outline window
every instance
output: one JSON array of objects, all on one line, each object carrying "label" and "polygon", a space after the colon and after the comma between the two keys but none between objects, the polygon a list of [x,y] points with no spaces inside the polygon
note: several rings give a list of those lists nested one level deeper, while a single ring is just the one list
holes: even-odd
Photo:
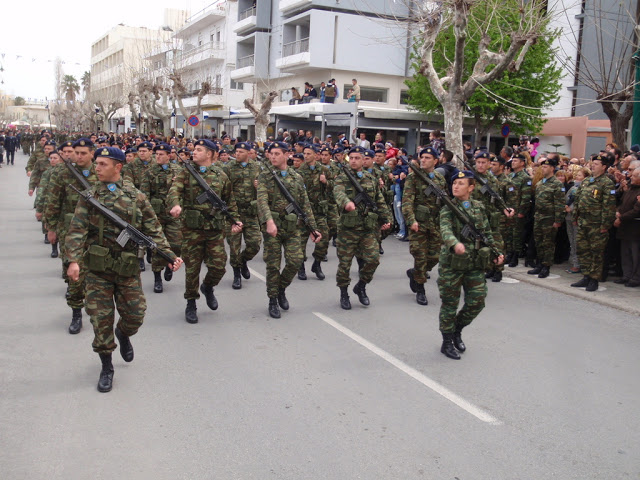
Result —
[{"label": "window", "polygon": [[[360,85],[361,98],[360,99],[361,101],[365,101],[383,103],[387,103],[388,89],[384,88],[367,87]],[[347,100],[349,91],[353,88],[353,84],[345,84],[343,87],[343,99]]]},{"label": "window", "polygon": [[244,84],[241,82],[237,82],[232,79],[231,78],[230,85],[230,89],[233,90],[243,90],[244,88]]},{"label": "window", "polygon": [[216,41],[219,43],[221,40],[221,32],[219,29],[216,33]]},{"label": "window", "polygon": [[400,104],[403,105],[407,105],[409,102],[409,97],[408,90],[401,90],[400,97]]}]

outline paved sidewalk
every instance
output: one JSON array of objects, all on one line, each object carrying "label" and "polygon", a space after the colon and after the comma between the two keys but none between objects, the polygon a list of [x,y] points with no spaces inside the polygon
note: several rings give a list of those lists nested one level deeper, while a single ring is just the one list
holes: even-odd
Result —
[{"label": "paved sidewalk", "polygon": [[585,288],[579,288],[571,287],[570,284],[576,282],[582,278],[582,274],[571,274],[565,271],[568,267],[567,263],[555,265],[551,268],[551,275],[545,279],[540,279],[535,275],[530,275],[526,273],[532,267],[524,267],[522,260],[519,266],[514,268],[505,267],[504,276],[569,295],[621,310],[633,314],[640,315],[640,287],[630,288],[612,282],[620,277],[611,277],[605,282],[600,282],[598,291],[592,292],[586,292]]}]

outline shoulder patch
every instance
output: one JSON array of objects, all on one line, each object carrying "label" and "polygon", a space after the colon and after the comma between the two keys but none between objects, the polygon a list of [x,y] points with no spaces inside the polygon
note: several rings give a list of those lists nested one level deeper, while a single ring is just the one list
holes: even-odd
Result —
[{"label": "shoulder patch", "polygon": [[530,179],[528,182],[527,180],[527,185],[532,185],[532,181]]},{"label": "shoulder patch", "polygon": [[612,190],[611,189],[610,194],[615,195],[616,194],[616,190]]}]

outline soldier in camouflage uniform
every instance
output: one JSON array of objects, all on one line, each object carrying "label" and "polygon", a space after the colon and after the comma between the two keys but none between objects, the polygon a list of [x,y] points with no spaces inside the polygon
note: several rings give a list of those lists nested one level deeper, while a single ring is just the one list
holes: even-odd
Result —
[{"label": "soldier in camouflage uniform", "polygon": [[615,218],[616,204],[615,200],[616,192],[614,183],[606,174],[608,168],[613,163],[611,157],[599,155],[592,159],[592,168],[593,176],[582,181],[576,193],[574,204],[574,221],[578,226],[576,242],[578,257],[581,271],[584,275],[583,279],[570,285],[574,287],[586,287],[586,291],[594,291],[598,289],[603,270],[604,254],[608,239],[607,231],[612,227]]},{"label": "soldier in camouflage uniform", "polygon": [[[386,158],[385,151],[379,148],[373,151],[375,152],[374,160],[374,168],[378,173],[378,177],[382,180],[384,184],[381,183],[381,190],[391,214],[393,215],[393,207],[394,193],[391,188],[395,181],[393,177],[391,168],[385,164]],[[392,228],[381,232],[381,240],[384,240],[388,235],[392,233]],[[383,254],[382,246],[380,246],[380,253]]]},{"label": "soldier in camouflage uniform", "polygon": [[[509,178],[504,172],[506,161],[502,156],[491,156],[491,171],[498,182],[499,189],[498,192],[505,202],[510,208],[515,205],[516,199],[516,190],[514,185]],[[509,243],[511,240],[511,233],[515,222],[514,215],[509,216],[500,215],[500,226],[499,231],[504,243],[504,251],[508,252],[512,251],[512,247]],[[505,262],[499,265],[494,264],[493,269],[494,274],[491,281],[495,281],[497,272],[500,272],[499,279],[500,281],[504,267],[504,263],[508,263],[509,258],[505,258]]]},{"label": "soldier in camouflage uniform", "polygon": [[44,146],[48,140],[46,136],[41,136],[35,149],[32,154],[31,154],[26,166],[25,169],[27,176],[31,176],[35,165],[37,161],[45,157],[44,152]]},{"label": "soldier in camouflage uniform", "polygon": [[[65,242],[65,252],[69,263],[68,274],[71,281],[78,281],[80,276],[80,262],[84,260],[87,271],[85,280],[86,288],[86,309],[90,316],[94,331],[93,350],[100,355],[102,366],[98,386],[99,392],[108,392],[112,389],[113,374],[112,353],[117,346],[114,339],[114,299],[120,318],[115,328],[115,333],[120,345],[120,353],[126,362],[133,361],[134,353],[129,337],[136,334],[143,322],[146,305],[137,262],[137,247],[132,241],[121,247],[115,240],[122,231],[92,209],[82,197],[76,208]],[[174,259],[173,269],[177,270],[183,261],[172,253],[151,205],[143,194],[126,182],[122,181],[120,173],[125,160],[123,152],[118,148],[103,147],[96,151],[96,171],[99,181],[90,191],[97,200],[134,227],[151,237],[161,249]]]},{"label": "soldier in camouflage uniform", "polygon": [[[471,195],[471,199],[479,201],[484,205],[494,241],[497,247],[500,251],[504,251],[504,240],[501,233],[500,224],[502,218],[513,218],[515,214],[515,209],[508,209],[502,210],[488,192],[483,190],[479,184],[473,191]],[[475,168],[474,177],[486,180],[488,185],[494,192],[499,193],[500,187],[499,182],[490,171],[490,165],[491,157],[489,153],[482,152],[475,155]],[[485,278],[491,278],[493,282],[499,282],[502,280],[503,264],[497,265],[492,263],[490,266]]]},{"label": "soldier in camouflage uniform", "polygon": [[[416,300],[419,305],[428,305],[424,285],[427,280],[427,273],[438,263],[440,248],[442,243],[439,224],[441,205],[436,196],[424,192],[430,187],[410,171],[404,186],[402,205],[402,212],[409,229],[409,252],[414,258],[414,267],[409,269],[406,273],[410,280],[410,288],[416,295]],[[439,156],[437,151],[432,147],[426,147],[420,151],[420,165],[421,171],[446,193],[448,189],[444,177],[439,173],[435,171]]]},{"label": "soldier in camouflage uniform", "polygon": [[339,261],[336,279],[341,292],[340,304],[343,309],[350,309],[351,305],[348,293],[348,287],[350,283],[350,268],[354,256],[359,255],[361,259],[362,265],[359,271],[359,280],[353,290],[362,305],[369,305],[370,301],[366,293],[366,285],[371,281],[379,263],[380,251],[379,253],[378,230],[386,230],[390,228],[390,213],[380,189],[378,181],[374,176],[362,170],[365,151],[363,147],[354,147],[349,152],[349,165],[343,168],[350,168],[362,188],[376,205],[377,209],[375,213],[365,206],[363,201],[358,206],[354,203],[357,193],[355,188],[345,173],[341,172],[334,181],[334,194],[340,214],[338,225],[337,252]]},{"label": "soldier in camouflage uniform", "polygon": [[128,165],[132,163],[138,158],[137,155],[137,149],[134,147],[130,147],[125,150],[125,153],[126,165]]},{"label": "soldier in camouflage uniform", "polygon": [[[169,243],[173,252],[180,257],[181,251],[182,236],[180,220],[171,216],[166,201],[171,186],[175,178],[182,169],[176,165],[170,164],[169,157],[170,146],[164,143],[160,143],[153,148],[157,160],[145,171],[141,184],[140,189],[147,197],[163,229],[163,232]],[[164,279],[168,282],[172,279],[173,271],[159,255],[152,255],[152,270],[154,274],[154,293],[163,293],[162,272],[164,268]]]},{"label": "soldier in camouflage uniform", "polygon": [[[227,259],[224,243],[227,219],[219,210],[214,210],[209,202],[199,204],[195,199],[204,192],[185,167],[176,177],[169,191],[167,203],[171,215],[176,219],[182,214],[182,254],[186,265],[185,298],[187,302],[185,313],[186,322],[194,324],[198,322],[196,300],[200,297],[198,286],[206,299],[207,305],[211,310],[216,310],[219,305],[213,291],[226,272],[225,266]],[[229,179],[221,169],[213,164],[218,148],[211,140],[197,140],[193,155],[194,166],[200,175],[227,205],[231,214],[237,219],[238,214]],[[201,286],[198,279],[203,261],[208,269]],[[232,234],[238,234],[242,228],[242,223],[231,227]]]},{"label": "soldier in camouflage uniform", "polygon": [[[335,240],[337,233],[337,222],[338,218],[337,207],[334,196],[332,191],[328,193],[329,211],[327,217],[328,235],[327,242],[332,239],[333,243],[335,247]],[[332,180],[339,172],[339,168],[334,160],[332,160],[332,153],[336,150],[332,151],[329,147],[326,146],[321,148],[320,153],[320,159],[322,164],[329,169]],[[326,261],[326,257],[322,260]]]},{"label": "soldier in camouflage uniform", "polygon": [[509,238],[506,243],[512,246],[512,251],[508,252],[509,262],[508,267],[516,267],[518,264],[518,257],[523,246],[523,240],[527,216],[531,208],[532,188],[532,179],[524,168],[526,159],[522,154],[515,154],[512,159],[512,167],[513,171],[510,175],[510,179],[514,185],[515,191],[513,207],[515,211],[515,219],[514,226],[510,233]]},{"label": "soldier in camouflage uniform", "polygon": [[[266,266],[266,284],[269,301],[269,315],[273,318],[281,318],[280,309],[289,310],[289,304],[285,293],[286,289],[291,283],[303,260],[300,233],[300,221],[295,213],[287,214],[286,209],[289,203],[280,190],[271,172],[266,169],[259,174],[257,192],[258,218],[260,223],[264,241],[263,256]],[[269,146],[268,155],[272,168],[280,177],[282,182],[299,206],[307,214],[311,227],[317,236],[311,240],[318,242],[322,238],[317,229],[302,177],[292,168],[287,166],[287,154],[289,146],[283,142],[274,142]],[[280,270],[284,250],[285,267]]]},{"label": "soldier in camouflage uniform", "polygon": [[145,173],[151,166],[153,164],[152,157],[152,152],[153,148],[150,142],[141,142],[137,148],[137,153],[138,157],[130,163],[127,163],[123,169],[123,174],[122,172],[123,179],[130,181],[137,189],[140,189]]},{"label": "soldier in camouflage uniform", "polygon": [[[81,257],[78,262],[80,267],[78,281],[70,282],[66,273],[69,266],[66,253],[65,239],[79,199],[79,195],[71,186],[84,190],[81,184],[69,171],[65,165],[61,165],[55,169],[51,179],[45,212],[47,223],[49,241],[54,242],[59,241],[63,270],[63,278],[68,284],[66,298],[67,304],[72,310],[72,318],[69,328],[69,334],[76,334],[82,329],[82,310],[85,298],[85,284],[84,279],[86,271]],[[94,148],[90,140],[86,138],[81,138],[72,144],[73,150],[72,166],[85,177],[90,184],[95,184],[99,182],[92,162]],[[64,144],[65,156],[69,157],[68,144]]]},{"label": "soldier in camouflage uniform", "polygon": [[[243,225],[242,233],[235,235],[228,232],[227,237],[230,253],[230,264],[233,268],[234,276],[232,289],[242,289],[242,278],[250,279],[250,273],[247,262],[253,259],[259,251],[261,242],[261,236],[257,213],[257,177],[261,169],[260,164],[249,158],[249,153],[252,147],[248,142],[242,142],[235,145],[235,159],[228,162],[223,168],[230,181],[233,194],[239,213],[239,219]],[[242,241],[244,235],[245,248],[242,252]]]},{"label": "soldier in camouflage uniform", "polygon": [[[458,352],[464,352],[466,347],[461,338],[461,330],[471,323],[484,308],[487,291],[485,275],[485,271],[492,260],[489,246],[478,247],[475,242],[464,237],[461,233],[464,225],[451,210],[445,205],[440,212],[440,229],[443,243],[440,256],[438,286],[442,303],[439,315],[439,324],[443,339],[441,351],[447,358],[457,359],[461,358]],[[474,174],[468,171],[460,171],[452,177],[453,203],[468,215],[475,226],[486,235],[491,246],[495,246],[485,208],[480,201],[470,199],[475,183]],[[464,304],[461,310],[457,310],[460,301],[461,287],[464,291]],[[505,259],[501,254],[492,262],[500,263]]]},{"label": "soldier in camouflage uniform", "polygon": [[[324,280],[325,276],[321,268],[321,262],[327,254],[329,239],[329,229],[327,220],[329,213],[329,200],[332,195],[332,178],[330,170],[318,162],[318,149],[313,145],[306,145],[303,151],[305,163],[296,171],[302,176],[307,194],[314,216],[318,231],[322,234],[322,239],[315,243],[315,247],[312,255],[314,260],[311,270],[319,280]],[[306,254],[306,240],[301,240],[303,259],[298,276],[302,272],[306,278],[305,268]]]},{"label": "soldier in camouflage uniform", "polygon": [[[43,229],[46,234],[48,222],[44,214],[48,199],[50,188],[50,180],[52,175],[56,169],[56,167],[62,163],[62,159],[58,151],[51,151],[48,156],[50,167],[42,175],[40,182],[38,195],[36,199],[36,216],[37,220],[42,222]],[[58,241],[50,241],[52,249],[51,258],[57,258],[59,253],[58,250]]]},{"label": "soldier in camouflage uniform", "polygon": [[565,187],[555,176],[555,169],[558,161],[554,158],[548,158],[539,163],[542,170],[543,178],[536,184],[535,193],[534,229],[533,230],[537,254],[537,265],[526,273],[536,275],[540,278],[547,278],[550,272],[550,268],[553,263],[556,245],[556,236],[565,216]]}]

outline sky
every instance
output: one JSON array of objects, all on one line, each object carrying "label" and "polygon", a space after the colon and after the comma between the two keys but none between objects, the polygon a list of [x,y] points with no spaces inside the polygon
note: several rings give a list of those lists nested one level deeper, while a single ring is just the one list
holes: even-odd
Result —
[{"label": "sky", "polygon": [[164,8],[186,9],[193,14],[215,2],[211,0],[156,0],[151,1],[110,0],[104,3],[91,4],[85,1],[71,0],[60,2],[33,0],[29,2],[5,2],[2,8],[2,23],[0,27],[0,83],[0,89],[7,94],[31,99],[43,100],[54,97],[54,63],[57,56],[62,60],[64,73],[74,75],[79,83],[83,72],[90,70],[90,58],[91,44],[120,22],[130,26],[145,26],[149,28],[159,28],[162,24]]}]

